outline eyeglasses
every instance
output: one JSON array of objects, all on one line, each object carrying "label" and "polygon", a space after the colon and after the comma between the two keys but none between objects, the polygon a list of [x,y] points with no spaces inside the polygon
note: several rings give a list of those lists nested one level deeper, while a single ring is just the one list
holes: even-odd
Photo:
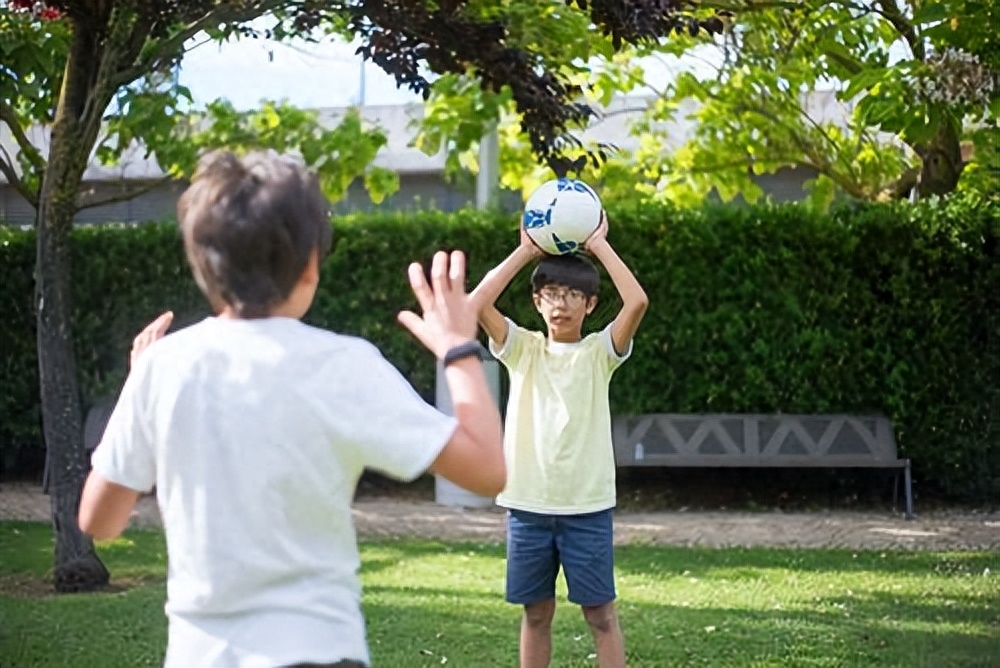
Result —
[{"label": "eyeglasses", "polygon": [[586,298],[586,294],[579,290],[566,288],[544,287],[539,291],[540,297],[545,301],[554,305],[561,302],[568,306],[577,306],[583,302]]}]

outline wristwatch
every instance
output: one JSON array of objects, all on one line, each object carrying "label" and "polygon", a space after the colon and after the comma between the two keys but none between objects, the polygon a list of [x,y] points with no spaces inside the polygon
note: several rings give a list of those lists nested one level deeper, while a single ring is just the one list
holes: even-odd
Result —
[{"label": "wristwatch", "polygon": [[446,367],[455,362],[468,357],[476,357],[481,361],[486,359],[487,352],[481,344],[476,340],[471,340],[453,347],[447,351],[442,359],[443,366]]}]

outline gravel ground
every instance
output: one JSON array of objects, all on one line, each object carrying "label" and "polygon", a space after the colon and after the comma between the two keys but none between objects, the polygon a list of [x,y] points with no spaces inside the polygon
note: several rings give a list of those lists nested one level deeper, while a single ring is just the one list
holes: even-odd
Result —
[{"label": "gravel ground", "polygon": [[[714,511],[618,512],[616,516],[616,542],[683,546],[834,547],[849,549],[1000,550],[1000,513],[936,510],[909,521],[889,513],[835,511],[827,512],[774,512]],[[416,537],[454,541],[500,542],[504,539],[505,515],[499,508],[466,509],[440,505],[432,501],[383,497],[364,497],[355,502],[353,511],[356,529],[360,538]],[[0,520],[25,520],[48,521],[50,500],[36,483],[4,483],[0,488]],[[142,498],[132,520],[133,526],[156,527],[161,523],[153,498]]]}]

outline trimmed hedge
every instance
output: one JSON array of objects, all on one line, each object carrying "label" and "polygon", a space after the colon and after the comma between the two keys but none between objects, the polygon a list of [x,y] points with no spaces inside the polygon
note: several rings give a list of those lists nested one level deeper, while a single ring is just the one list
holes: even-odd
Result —
[{"label": "trimmed hedge", "polygon": [[[955,200],[944,204],[858,206],[820,215],[800,206],[676,210],[638,202],[611,210],[611,240],[647,290],[652,304],[636,338],[633,359],[619,370],[611,387],[614,413],[662,412],[881,412],[893,418],[903,456],[914,458],[915,476],[951,495],[985,500],[1000,492],[1000,449],[998,315],[1000,309],[1000,266],[997,261],[998,203]],[[434,365],[429,355],[395,322],[395,313],[414,304],[405,277],[406,264],[447,246],[467,250],[471,285],[512,249],[516,239],[516,218],[463,210],[455,214],[421,213],[351,217],[335,220],[335,249],[323,266],[323,283],[307,319],[310,323],[372,339],[428,400],[433,399]],[[207,315],[207,308],[188,273],[175,224],[82,226],[74,231],[75,331],[84,408],[121,386],[130,339],[147,322],[168,307],[178,315],[177,328]],[[39,443],[39,414],[32,300],[33,233],[0,228],[0,387],[0,446]],[[543,327],[529,299],[528,275],[522,273],[497,305],[519,323]],[[588,325],[594,330],[611,320],[619,303],[605,276],[604,299]]]}]

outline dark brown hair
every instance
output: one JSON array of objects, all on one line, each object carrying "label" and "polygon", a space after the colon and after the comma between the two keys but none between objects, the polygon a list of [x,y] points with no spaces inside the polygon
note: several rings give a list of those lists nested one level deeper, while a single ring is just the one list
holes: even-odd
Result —
[{"label": "dark brown hair", "polygon": [[228,303],[240,318],[264,317],[290,295],[315,250],[321,258],[329,251],[332,237],[328,203],[319,186],[317,177],[293,158],[272,152],[253,152],[241,158],[231,152],[219,150],[205,155],[200,162],[191,184],[178,201],[178,217],[188,261],[198,285],[215,309]]},{"label": "dark brown hair", "polygon": [[591,261],[582,254],[575,253],[566,255],[552,256],[547,256],[541,259],[531,276],[532,289],[535,294],[547,285],[558,285],[578,290],[590,297],[598,294],[600,279],[599,272]]}]

